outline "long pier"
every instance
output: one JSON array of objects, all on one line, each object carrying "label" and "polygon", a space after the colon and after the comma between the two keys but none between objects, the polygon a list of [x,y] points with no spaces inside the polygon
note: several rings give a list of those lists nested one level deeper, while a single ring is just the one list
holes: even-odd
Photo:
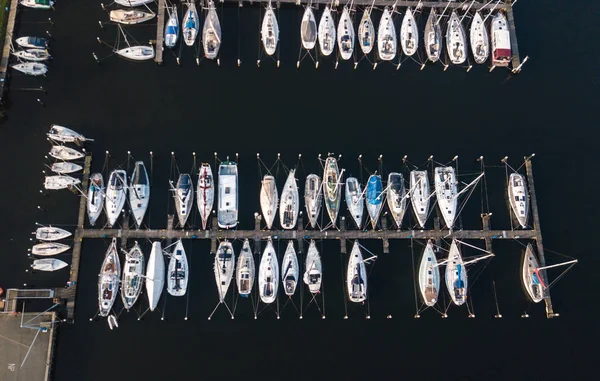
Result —
[{"label": "long pier", "polygon": [[158,11],[157,30],[157,34],[155,54],[155,60],[160,66],[163,62],[164,40],[164,30],[165,20],[166,0],[158,0]]},{"label": "long pier", "polygon": [[11,0],[10,7],[8,14],[8,19],[6,31],[4,38],[3,45],[2,55],[0,59],[0,102],[2,102],[3,97],[7,79],[7,75],[8,65],[10,57],[10,52],[12,43],[12,39],[19,0]]}]

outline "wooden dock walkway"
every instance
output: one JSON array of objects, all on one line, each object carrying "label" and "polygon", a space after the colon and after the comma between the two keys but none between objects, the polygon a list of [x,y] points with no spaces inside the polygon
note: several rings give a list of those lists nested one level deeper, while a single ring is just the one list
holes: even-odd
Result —
[{"label": "wooden dock walkway", "polygon": [[509,28],[511,44],[512,60],[512,66],[513,70],[520,69],[521,62],[519,54],[518,44],[516,32],[516,28],[512,6],[510,0],[505,0],[506,4],[505,8],[507,16],[507,21]]},{"label": "wooden dock walkway", "polygon": [[157,30],[157,34],[155,50],[155,61],[161,66],[163,61],[164,41],[164,36],[165,16],[166,4],[165,0],[158,0],[158,13]]},{"label": "wooden dock walkway", "polygon": [[[378,7],[390,7],[403,8],[410,7],[414,8],[418,6],[422,8],[437,8],[460,9],[466,9],[470,6],[472,10],[487,9],[502,9],[510,6],[510,1],[506,4],[496,6],[492,3],[484,2],[474,2],[471,6],[471,2],[449,1],[429,1],[407,0],[376,0],[373,4],[373,0],[354,0],[353,5],[362,7],[374,5]],[[268,3],[268,0],[219,0],[225,2],[238,3],[241,7],[244,3],[253,4]],[[297,0],[272,0],[272,3],[279,4],[289,4],[300,5],[309,3],[305,0],[301,1]],[[327,4],[331,5],[332,0],[312,0],[312,5],[323,5]],[[344,3],[338,0],[334,0],[334,6],[340,6]]]},{"label": "wooden dock walkway", "polygon": [[9,12],[8,17],[7,27],[4,39],[4,43],[2,53],[0,60],[0,102],[1,104],[3,99],[7,78],[8,64],[9,62],[12,39],[19,0],[11,0]]}]

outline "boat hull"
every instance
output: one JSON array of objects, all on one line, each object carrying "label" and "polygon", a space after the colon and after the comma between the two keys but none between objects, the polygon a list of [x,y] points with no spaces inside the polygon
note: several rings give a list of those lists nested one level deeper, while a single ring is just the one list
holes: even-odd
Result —
[{"label": "boat hull", "polygon": [[399,173],[392,172],[388,176],[387,197],[387,203],[391,214],[398,229],[400,230],[407,207],[407,199],[403,175]]},{"label": "boat hull", "polygon": [[109,314],[116,299],[118,291],[121,269],[119,258],[116,245],[116,238],[113,239],[107,251],[98,277],[98,295],[99,315],[105,317]]},{"label": "boat hull", "polygon": [[87,212],[89,221],[91,226],[94,226],[96,222],[102,211],[103,206],[105,202],[105,189],[102,175],[99,173],[93,173],[90,178],[90,185],[88,190],[87,205]]},{"label": "boat hull", "polygon": [[453,11],[448,22],[446,37],[446,43],[448,55],[452,64],[458,65],[463,64],[466,60],[466,35],[464,29],[456,11]]},{"label": "boat hull", "polygon": [[141,292],[144,281],[143,279],[145,263],[145,258],[137,242],[136,241],[133,248],[126,254],[121,283],[121,297],[125,309],[128,310],[135,304],[138,299]]},{"label": "boat hull", "polygon": [[354,29],[351,17],[347,6],[344,6],[343,10],[342,15],[338,24],[337,36],[338,42],[338,46],[340,54],[343,60],[349,60],[352,56],[354,49],[355,36]]},{"label": "boat hull", "polygon": [[335,227],[339,209],[341,196],[340,175],[336,159],[332,157],[328,157],[325,163],[325,167],[323,179],[323,190],[326,208],[333,226]]},{"label": "boat hull", "polygon": [[199,19],[195,4],[192,2],[187,4],[189,5],[182,23],[183,29],[182,28],[184,42],[188,46],[193,46],[196,40],[198,34],[199,28]]},{"label": "boat hull", "polygon": [[105,196],[105,207],[109,226],[111,227],[115,224],[123,209],[126,199],[127,179],[125,170],[113,170],[110,175],[108,185]]},{"label": "boat hull", "polygon": [[292,229],[296,226],[299,209],[299,195],[295,177],[295,169],[290,170],[290,171],[282,192],[279,211],[281,228],[286,229]]},{"label": "boat hull", "polygon": [[210,165],[206,163],[203,163],[200,168],[197,187],[197,200],[198,208],[202,222],[202,228],[206,230],[207,223],[214,204],[214,181],[212,171]]},{"label": "boat hull", "polygon": [[362,222],[364,211],[364,204],[362,190],[360,184],[357,179],[353,177],[346,178],[345,197],[346,203],[349,211],[358,229],[362,229]]},{"label": "boat hull", "polygon": [[218,55],[221,43],[221,28],[218,16],[213,2],[209,1],[207,16],[203,28],[203,45],[205,57],[208,59],[215,59]]},{"label": "boat hull", "polygon": [[397,55],[397,40],[395,27],[393,22],[392,15],[387,7],[386,7],[381,18],[379,26],[377,39],[378,55],[381,60],[386,61],[391,61]]},{"label": "boat hull", "polygon": [[299,274],[299,267],[296,252],[294,248],[293,241],[289,240],[282,263],[281,272],[282,277],[281,279],[284,291],[286,295],[291,296],[294,294],[297,286]]},{"label": "boat hull", "polygon": [[117,9],[110,11],[109,16],[111,21],[126,25],[132,25],[142,23],[152,19],[157,15],[152,12],[148,12],[132,10]]},{"label": "boat hull", "polygon": [[279,267],[276,254],[271,240],[269,240],[266,246],[261,259],[259,267],[258,281],[259,283],[259,294],[263,303],[270,304],[276,300],[278,291],[279,277]]},{"label": "boat hull", "polygon": [[189,276],[189,269],[187,257],[181,239],[176,244],[172,252],[168,267],[167,290],[170,295],[175,296],[182,296],[186,294]]},{"label": "boat hull", "polygon": [[59,228],[50,226],[46,227],[41,227],[36,230],[36,239],[47,242],[56,241],[70,237],[72,233],[66,230]]},{"label": "boat hull", "polygon": [[129,201],[136,226],[139,229],[146,213],[150,198],[150,185],[149,180],[145,166],[143,162],[139,161],[135,163],[131,179],[131,185],[129,193]]},{"label": "boat hull", "polygon": [[278,22],[275,14],[269,2],[269,4],[263,19],[261,31],[261,38],[264,49],[268,56],[272,56],[276,52],[278,43],[279,35],[279,31]]},{"label": "boat hull", "polygon": [[371,14],[369,9],[366,9],[364,12],[359,25],[358,32],[359,44],[363,53],[365,54],[370,54],[373,48],[375,41],[375,28],[371,18]]},{"label": "boat hull", "polygon": [[82,166],[74,163],[68,162],[57,162],[52,164],[51,169],[54,173],[61,174],[68,174],[72,173],[77,172],[83,169]]},{"label": "boat hull", "polygon": [[435,188],[438,204],[447,228],[452,229],[455,221],[457,208],[457,185],[455,173],[453,167],[437,167],[435,170]]},{"label": "boat hull", "polygon": [[70,249],[71,246],[55,242],[43,242],[33,246],[31,252],[33,255],[40,256],[52,256],[60,254]]},{"label": "boat hull", "polygon": [[316,228],[322,205],[322,199],[323,197],[321,180],[319,176],[314,174],[310,174],[306,179],[305,184],[305,195],[304,195],[307,214],[309,219],[309,222],[313,228]]},{"label": "boat hull", "polygon": [[350,301],[356,303],[365,302],[367,295],[367,278],[366,269],[360,249],[357,241],[355,241],[350,257],[347,268],[346,280],[348,296]]},{"label": "boat hull", "polygon": [[483,64],[487,59],[489,55],[489,42],[488,33],[483,20],[479,11],[477,11],[472,21],[470,32],[470,41],[471,49],[474,59],[477,64]]},{"label": "boat hull", "polygon": [[56,159],[65,161],[76,160],[84,157],[84,154],[74,149],[68,147],[60,146],[53,146],[48,154],[52,157]]},{"label": "boat hull", "polygon": [[31,266],[35,270],[40,271],[51,272],[56,271],[68,266],[66,262],[56,259],[45,258],[43,259],[39,259],[35,260]]},{"label": "boat hull", "polygon": [[175,206],[179,220],[180,227],[184,227],[191,213],[193,207],[194,193],[192,180],[190,174],[180,174],[176,187],[173,191],[173,195],[175,202]]},{"label": "boat hull", "polygon": [[238,291],[241,296],[246,297],[252,292],[255,276],[255,265],[253,255],[250,249],[249,241],[246,239],[244,243],[238,259],[236,271],[236,280]]},{"label": "boat hull", "polygon": [[545,285],[542,277],[537,270],[540,266],[533,249],[532,245],[529,243],[525,250],[523,250],[521,264],[521,281],[524,289],[529,300],[535,303],[538,303],[544,299],[545,293]]},{"label": "boat hull", "polygon": [[509,202],[513,213],[519,224],[522,228],[526,228],[527,226],[529,210],[529,197],[526,182],[524,176],[516,173],[512,173],[509,178],[508,191]]},{"label": "boat hull", "polygon": [[307,50],[311,50],[315,47],[317,40],[318,35],[316,21],[314,14],[310,6],[306,6],[301,23],[301,39],[303,48]]},{"label": "boat hull", "polygon": [[312,294],[320,293],[320,291],[322,280],[322,264],[320,255],[318,250],[316,247],[314,240],[311,240],[307,254],[305,265],[305,271],[303,277],[304,283],[308,286],[309,290]]},{"label": "boat hull", "polygon": [[260,194],[260,202],[262,214],[266,224],[267,229],[271,229],[275,218],[279,200],[278,199],[278,193],[274,177],[270,175],[266,175],[263,177],[262,184]]},{"label": "boat hull", "polygon": [[165,266],[161,244],[160,242],[153,242],[150,256],[148,262],[146,272],[145,285],[148,298],[150,311],[154,311],[157,306],[164,288]]},{"label": "boat hull", "polygon": [[407,8],[406,12],[401,25],[400,36],[401,46],[403,51],[406,56],[411,56],[415,54],[418,50],[419,38],[417,24],[414,18],[413,13],[411,8]]},{"label": "boat hull", "polygon": [[320,49],[323,56],[329,56],[333,51],[335,46],[336,36],[335,24],[334,23],[329,6],[327,4],[320,19],[318,30],[318,40]]},{"label": "boat hull", "polygon": [[420,294],[423,301],[427,306],[432,306],[437,303],[440,286],[440,276],[438,263],[433,249],[433,245],[429,242],[428,242],[423,252],[419,268],[418,278]]},{"label": "boat hull", "polygon": [[178,16],[177,12],[177,8],[178,7],[174,6],[170,8],[170,15],[166,25],[165,24],[164,40],[165,46],[169,48],[173,48],[177,43],[180,29]]},{"label": "boat hull", "polygon": [[428,178],[427,171],[411,171],[410,176],[411,202],[414,214],[420,227],[424,228],[429,214],[430,200],[430,188]]},{"label": "boat hull", "polygon": [[230,285],[235,267],[235,255],[231,242],[225,241],[220,243],[214,262],[214,271],[216,284],[220,302],[223,303],[224,300]]},{"label": "boat hull", "polygon": [[427,56],[430,61],[435,63],[440,59],[442,52],[443,48],[441,28],[439,24],[439,19],[435,10],[435,8],[431,8],[426,24],[425,33],[425,47]]},{"label": "boat hull", "polygon": [[154,47],[149,46],[133,46],[115,51],[115,53],[127,59],[135,61],[144,61],[154,59],[155,55]]},{"label": "boat hull", "polygon": [[492,63],[494,66],[505,67],[509,66],[509,64],[512,58],[512,50],[509,30],[505,15],[499,10],[493,18],[490,28],[491,41]]},{"label": "boat hull", "polygon": [[454,304],[459,306],[465,303],[467,298],[468,282],[467,273],[461,254],[455,241],[453,240],[449,253],[448,260],[446,264],[446,270],[445,277],[447,289]]},{"label": "boat hull", "polygon": [[383,198],[381,177],[378,175],[371,175],[369,178],[366,191],[366,205],[367,211],[369,215],[372,226],[375,229],[377,225],[383,204]]},{"label": "boat hull", "polygon": [[237,164],[230,162],[223,162],[219,168],[219,190],[217,218],[219,227],[226,229],[234,228],[237,224],[238,212],[238,177]]}]

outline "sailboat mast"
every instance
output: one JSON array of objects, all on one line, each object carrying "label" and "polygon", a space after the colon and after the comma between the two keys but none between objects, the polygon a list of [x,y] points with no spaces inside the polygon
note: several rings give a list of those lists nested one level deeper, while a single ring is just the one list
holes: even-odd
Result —
[{"label": "sailboat mast", "polygon": [[535,270],[542,271],[540,270],[545,270],[551,268],[553,268],[570,264],[574,264],[579,262],[578,261],[576,258],[575,260],[573,260],[557,264],[547,266],[539,267]]}]

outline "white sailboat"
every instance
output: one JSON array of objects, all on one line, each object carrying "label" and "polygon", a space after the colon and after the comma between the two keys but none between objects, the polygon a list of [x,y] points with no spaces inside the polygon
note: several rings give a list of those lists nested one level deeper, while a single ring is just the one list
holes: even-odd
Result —
[{"label": "white sailboat", "polygon": [[463,259],[457,245],[456,240],[453,240],[450,249],[446,265],[445,279],[447,288],[453,302],[458,306],[459,306],[465,303],[467,297],[468,285],[467,271],[464,264]]},{"label": "white sailboat", "polygon": [[49,226],[40,227],[36,229],[35,236],[37,240],[50,242],[52,241],[56,241],[64,239],[69,237],[73,234],[66,230],[60,228]]},{"label": "white sailboat", "polygon": [[110,174],[108,184],[105,195],[105,206],[109,227],[112,227],[116,222],[125,204],[127,193],[127,181],[126,172],[123,170],[113,170]]},{"label": "white sailboat", "polygon": [[78,133],[71,129],[60,125],[53,124],[47,134],[48,138],[55,141],[66,142],[64,143],[73,142],[78,142],[93,141],[93,139],[86,138],[82,134]]},{"label": "white sailboat", "polygon": [[388,7],[386,7],[382,15],[379,25],[377,40],[379,58],[384,61],[391,61],[396,56],[397,50],[397,39],[396,32],[391,13]]},{"label": "white sailboat", "polygon": [[164,287],[165,267],[161,244],[158,240],[152,244],[151,253],[147,265],[145,281],[146,290],[148,297],[150,311],[154,311],[157,306]]},{"label": "white sailboat", "polygon": [[338,216],[341,197],[341,175],[339,171],[336,159],[330,156],[326,160],[324,168],[323,185],[323,190],[326,208],[333,226],[336,226],[336,221]]},{"label": "white sailboat", "polygon": [[238,178],[237,163],[227,161],[221,163],[219,167],[219,193],[217,214],[219,227],[226,229],[233,228],[237,225],[238,213]]},{"label": "white sailboat", "polygon": [[186,254],[181,240],[178,240],[171,254],[168,267],[167,288],[169,294],[175,296],[182,296],[186,294],[189,276],[189,268]]},{"label": "white sailboat", "polygon": [[278,192],[276,187],[275,178],[270,175],[265,175],[263,178],[260,193],[260,202],[262,214],[266,223],[267,229],[271,229],[273,224],[277,209],[278,205]]},{"label": "white sailboat", "polygon": [[453,167],[435,167],[435,181],[434,181],[437,200],[441,212],[446,225],[449,229],[453,229],[457,211],[457,182],[454,169]]},{"label": "white sailboat", "polygon": [[105,200],[105,189],[102,175],[99,173],[95,173],[90,176],[90,183],[87,198],[87,212],[89,220],[91,226],[95,226],[95,223],[102,211]]},{"label": "white sailboat", "polygon": [[189,174],[180,174],[175,188],[170,182],[172,188],[176,211],[179,219],[179,223],[182,228],[184,227],[193,207],[193,185],[191,177]]},{"label": "white sailboat", "polygon": [[19,4],[29,8],[40,9],[49,9],[53,7],[54,3],[54,1],[50,0],[19,0]]},{"label": "white sailboat", "polygon": [[248,297],[252,291],[255,277],[255,265],[252,253],[250,247],[249,240],[245,239],[238,259],[236,271],[236,281],[239,294],[243,297]]},{"label": "white sailboat", "polygon": [[39,37],[27,36],[23,36],[25,37],[20,37],[15,40],[15,41],[20,47],[25,48],[37,48],[46,49],[48,45],[48,40],[44,38]]},{"label": "white sailboat", "polygon": [[197,195],[197,202],[200,215],[202,222],[202,228],[206,229],[207,222],[213,207],[214,201],[214,180],[210,164],[206,163],[202,163],[198,174]]},{"label": "white sailboat", "polygon": [[364,10],[358,29],[358,34],[359,44],[363,53],[368,54],[372,51],[375,40],[375,28],[371,18],[372,6]]},{"label": "white sailboat", "polygon": [[70,246],[68,245],[56,242],[45,242],[34,245],[32,248],[31,253],[38,256],[52,256],[60,254],[70,249]]},{"label": "white sailboat", "polygon": [[411,202],[415,216],[420,227],[424,228],[426,222],[429,214],[430,196],[430,187],[429,185],[427,171],[422,171],[414,170],[410,172],[410,192]]},{"label": "white sailboat", "polygon": [[50,156],[56,159],[61,160],[67,161],[79,159],[84,157],[84,154],[72,148],[58,145],[54,145],[51,149],[49,153]]},{"label": "white sailboat", "polygon": [[259,267],[258,279],[259,287],[259,294],[262,301],[266,304],[273,303],[277,298],[279,275],[279,267],[276,254],[271,239],[269,238],[261,259]]},{"label": "white sailboat", "polygon": [[47,73],[48,69],[46,65],[42,63],[34,62],[25,62],[27,63],[22,63],[11,65],[12,68],[27,75],[35,76],[44,75]]},{"label": "white sailboat", "polygon": [[142,23],[146,21],[150,20],[157,15],[153,12],[148,12],[135,10],[118,9],[114,10],[110,10],[109,17],[111,21],[126,25],[130,25]]},{"label": "white sailboat", "polygon": [[145,260],[143,253],[137,241],[127,254],[126,252],[121,284],[121,296],[125,310],[128,310],[135,304],[141,292],[143,283]]},{"label": "white sailboat", "polygon": [[382,208],[384,195],[382,185],[381,176],[375,174],[370,176],[367,183],[366,194],[366,205],[367,211],[369,215],[372,226],[375,229],[377,225]]},{"label": "white sailboat", "polygon": [[367,293],[367,276],[366,269],[362,254],[357,240],[355,241],[350,256],[347,268],[347,274],[346,283],[349,300],[356,303],[366,301]]},{"label": "white sailboat", "polygon": [[457,65],[464,63],[467,55],[466,50],[466,34],[456,11],[452,11],[447,27],[446,38],[446,42],[447,50],[451,63]]},{"label": "white sailboat", "polygon": [[388,175],[387,192],[387,202],[389,209],[398,229],[400,230],[407,207],[407,198],[403,175],[400,173],[392,172]]},{"label": "white sailboat", "polygon": [[74,163],[68,162],[56,162],[51,165],[51,171],[58,174],[67,174],[77,172],[83,169],[84,168],[80,165]]},{"label": "white sailboat", "polygon": [[352,56],[354,49],[355,34],[352,21],[348,7],[344,6],[340,20],[339,20],[337,33],[338,45],[340,51],[340,55],[343,60],[349,60]]},{"label": "white sailboat", "polygon": [[50,190],[58,190],[68,188],[66,187],[77,185],[82,182],[78,179],[70,176],[64,175],[55,175],[53,176],[46,176],[44,185],[45,189]]},{"label": "white sailboat", "polygon": [[16,57],[22,60],[30,61],[35,62],[41,62],[46,61],[51,58],[51,57],[47,50],[43,49],[27,49],[23,50],[13,51],[12,54]]},{"label": "white sailboat", "polygon": [[492,62],[493,66],[507,67],[511,61],[512,55],[510,35],[506,18],[503,12],[499,11],[494,16],[490,27],[491,31],[491,40]]},{"label": "white sailboat", "polygon": [[116,243],[117,239],[113,238],[111,243],[106,253],[98,278],[98,293],[99,315],[105,317],[109,314],[116,298],[118,290],[121,271],[120,261],[117,251]]},{"label": "white sailboat", "polygon": [[309,174],[306,179],[305,184],[305,191],[304,196],[307,213],[309,220],[309,222],[314,229],[317,225],[317,220],[319,216],[322,204],[322,186],[321,180],[319,176],[315,174]]},{"label": "white sailboat", "polygon": [[428,242],[423,252],[419,268],[418,279],[420,292],[424,303],[428,306],[432,306],[437,303],[440,286],[440,276],[438,263],[435,254],[432,243]]},{"label": "white sailboat", "polygon": [[523,175],[516,173],[511,173],[509,177],[508,190],[508,196],[511,207],[515,217],[522,228],[526,228],[529,214],[529,197],[525,178]]},{"label": "white sailboat", "polygon": [[280,219],[280,223],[283,229],[293,229],[297,222],[299,207],[299,195],[295,177],[295,169],[291,169],[283,189],[281,197],[279,211]]},{"label": "white sailboat", "polygon": [[354,177],[348,177],[346,181],[345,196],[346,203],[349,211],[358,229],[362,229],[362,223],[364,208],[364,199],[362,190],[359,181]]},{"label": "white sailboat", "polygon": [[224,241],[219,244],[214,262],[214,272],[220,303],[223,303],[232,279],[235,267],[235,254],[231,243],[227,241]]},{"label": "white sailboat", "polygon": [[124,40],[128,47],[126,48],[115,50],[114,52],[118,55],[124,58],[135,61],[142,61],[154,59],[155,55],[154,47],[145,45],[139,45],[131,46],[128,41],[126,36],[120,24],[117,25],[123,36]]},{"label": "white sailboat", "polygon": [[281,271],[282,278],[282,282],[285,294],[291,297],[295,292],[298,281],[299,275],[299,268],[298,261],[294,245],[292,240],[290,240],[287,246],[282,263]]},{"label": "white sailboat", "polygon": [[314,294],[316,293],[320,293],[320,291],[322,280],[322,264],[319,252],[315,244],[314,240],[311,240],[307,254],[305,265],[305,271],[303,276],[303,280],[305,284],[309,287],[309,291]]},{"label": "white sailboat", "polygon": [[34,260],[32,266],[33,270],[50,272],[56,271],[68,266],[68,264],[61,260],[53,258],[44,258],[42,259],[38,259]]},{"label": "white sailboat", "polygon": [[114,0],[115,3],[123,6],[130,7],[135,7],[140,6],[154,2],[154,0]]},{"label": "white sailboat", "polygon": [[174,4],[172,7],[168,7],[166,8],[168,12],[169,16],[168,20],[165,26],[164,38],[164,42],[165,46],[169,48],[173,48],[177,43],[179,36],[179,32],[180,28],[178,16],[177,12],[177,8]]},{"label": "white sailboat", "polygon": [[134,165],[134,169],[131,178],[129,193],[129,201],[132,213],[138,229],[141,225],[148,207],[150,196],[150,184],[146,169],[143,161],[137,161]]},{"label": "white sailboat", "polygon": [[303,14],[300,31],[303,49],[310,50],[314,48],[316,44],[318,35],[317,30],[316,20],[310,3],[305,6],[305,10]]},{"label": "white sailboat", "polygon": [[318,39],[319,45],[322,55],[329,56],[333,52],[335,45],[336,37],[336,33],[334,21],[331,12],[329,5],[326,5],[320,20],[318,28]]},{"label": "white sailboat", "polygon": [[261,37],[264,48],[266,53],[271,57],[276,51],[279,38],[279,31],[278,22],[276,16],[274,12],[271,4],[271,0],[269,0],[265,14],[262,22],[261,33]]},{"label": "white sailboat", "polygon": [[429,14],[426,24],[425,31],[425,48],[427,56],[430,61],[435,63],[440,59],[443,47],[442,38],[441,28],[439,24],[439,18],[437,15],[435,8],[432,7]]},{"label": "white sailboat", "polygon": [[183,19],[183,35],[184,41],[187,46],[193,46],[197,37],[199,30],[199,19],[196,7],[193,1],[188,3],[188,7],[185,15]]},{"label": "white sailboat", "polygon": [[221,27],[214,3],[212,0],[208,0],[208,11],[203,28],[202,39],[205,57],[209,59],[214,59],[217,57],[221,43]]},{"label": "white sailboat", "polygon": [[487,29],[485,27],[484,21],[479,11],[477,11],[474,16],[471,24],[470,33],[470,44],[474,59],[477,64],[483,64],[487,60],[489,53],[489,41]]},{"label": "white sailboat", "polygon": [[401,25],[400,34],[400,38],[401,46],[403,51],[406,56],[411,56],[415,54],[418,50],[419,38],[416,20],[415,19],[411,8],[407,8],[406,12]]}]

